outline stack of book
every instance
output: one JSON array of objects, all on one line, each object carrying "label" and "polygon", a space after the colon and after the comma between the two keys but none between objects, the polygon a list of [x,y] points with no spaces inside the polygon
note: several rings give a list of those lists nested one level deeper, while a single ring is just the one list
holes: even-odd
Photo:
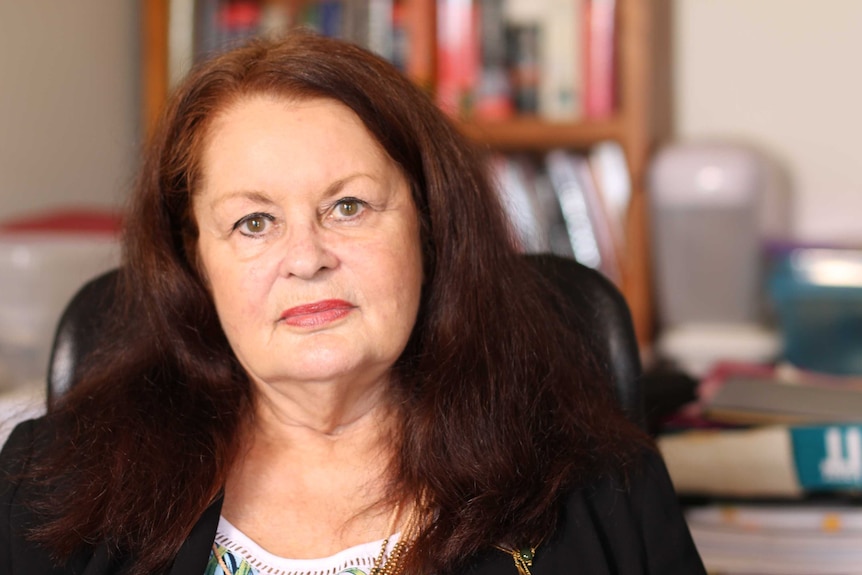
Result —
[{"label": "stack of book", "polygon": [[710,573],[760,575],[850,575],[862,572],[862,509],[846,504],[829,503],[801,506],[793,506],[766,504],[724,504],[690,509],[687,515],[688,523],[700,553]]},{"label": "stack of book", "polygon": [[752,497],[798,497],[806,494],[827,491],[853,492],[862,490],[862,378],[820,375],[796,370],[748,367],[744,368],[724,366],[702,382],[699,401],[668,424],[668,430],[657,439],[677,490],[683,494]]},{"label": "stack of book", "polygon": [[672,418],[657,440],[677,492],[692,504],[686,512],[695,541],[708,568],[718,573],[801,574],[861,573],[862,559],[862,509],[859,505],[862,488],[862,377],[817,374],[786,367],[722,365],[701,382],[699,400]]}]

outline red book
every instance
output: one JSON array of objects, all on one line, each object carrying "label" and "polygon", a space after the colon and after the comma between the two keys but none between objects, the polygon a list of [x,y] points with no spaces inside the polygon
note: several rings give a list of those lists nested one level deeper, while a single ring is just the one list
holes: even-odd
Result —
[{"label": "red book", "polygon": [[586,14],[584,20],[586,26],[585,77],[584,110],[586,117],[595,119],[606,118],[613,114],[615,106],[616,60],[615,48],[616,24],[616,0],[586,0],[585,7]]},{"label": "red book", "polygon": [[454,117],[471,115],[473,109],[474,90],[477,84],[479,65],[478,21],[477,6],[472,0],[440,0],[437,7],[438,29],[437,88],[436,93],[437,103],[443,111]]},{"label": "red book", "polygon": [[430,92],[433,87],[435,57],[434,53],[436,40],[434,36],[435,0],[400,0],[395,6],[402,12],[398,16],[398,20],[402,23],[406,37],[405,44],[406,53],[403,59],[406,73],[413,81]]}]

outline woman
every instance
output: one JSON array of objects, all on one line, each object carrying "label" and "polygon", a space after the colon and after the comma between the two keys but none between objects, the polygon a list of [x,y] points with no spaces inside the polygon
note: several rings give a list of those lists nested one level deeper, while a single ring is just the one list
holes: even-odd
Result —
[{"label": "woman", "polygon": [[621,415],[585,348],[576,348],[549,304],[550,294],[516,254],[505,218],[479,158],[421,92],[374,55],[332,40],[296,33],[280,43],[259,42],[219,57],[194,72],[173,97],[142,172],[127,222],[122,287],[115,325],[78,385],[41,420],[19,425],[1,457],[8,477],[0,488],[0,552],[6,573],[485,573],[703,573],[661,462],[641,433]]}]

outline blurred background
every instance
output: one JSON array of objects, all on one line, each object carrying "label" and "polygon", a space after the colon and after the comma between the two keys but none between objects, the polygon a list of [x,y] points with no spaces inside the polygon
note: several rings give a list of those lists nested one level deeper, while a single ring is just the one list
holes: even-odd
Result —
[{"label": "blurred background", "polygon": [[[106,249],[135,176],[143,141],[170,83],[201,53],[214,50],[221,38],[236,39],[291,20],[324,28],[364,5],[369,45],[382,37],[372,18],[385,6],[389,40],[372,48],[386,51],[419,84],[435,85],[439,104],[460,119],[467,132],[496,152],[498,174],[528,251],[554,250],[591,261],[618,284],[629,302],[645,357],[657,349],[699,376],[717,359],[774,360],[781,335],[759,333],[760,327],[771,328],[780,304],[764,314],[761,303],[770,271],[761,252],[784,257],[795,247],[857,247],[862,245],[862,172],[858,168],[858,134],[862,132],[862,80],[848,62],[862,50],[862,3],[852,0],[735,0],[473,0],[315,0],[206,0],[74,1],[0,2],[0,249],[4,277],[0,289],[0,356],[15,356],[38,340],[44,348],[60,310],[76,286],[98,271],[116,264],[117,254]],[[554,189],[567,174],[575,180],[616,157],[619,175],[629,179],[616,221],[594,223],[597,252],[581,257],[567,213],[554,212],[563,235],[540,209],[542,186]],[[576,97],[565,110],[545,108],[543,86],[547,79],[574,81]],[[510,74],[503,79],[511,101],[489,98],[482,74],[492,58]],[[602,40],[610,47],[606,90],[595,92],[602,82],[591,59],[602,55]],[[37,321],[25,316],[21,300],[38,294],[47,304]],[[704,322],[759,328],[720,334],[700,329]],[[526,187],[505,180],[525,171],[542,173]],[[94,239],[104,254],[84,262],[69,249],[86,253]],[[446,68],[453,53],[455,62],[477,60],[472,71]],[[560,33],[553,23],[567,9],[573,21]],[[407,43],[427,61],[397,53],[399,45]],[[607,195],[599,174],[587,175],[589,186]],[[601,225],[606,223],[613,240],[602,246]],[[471,23],[484,26],[474,36],[462,33]],[[571,50],[586,57],[551,60]],[[775,289],[795,297],[796,283]],[[551,48],[536,39],[540,33],[558,43]],[[563,205],[556,189],[550,195],[555,205]],[[526,166],[521,151],[539,165]],[[456,74],[469,75],[462,87]],[[570,80],[572,61],[579,69]]]},{"label": "blurred background", "polygon": [[[859,135],[862,131],[862,76],[853,72],[851,60],[862,51],[862,3],[852,0],[756,0],[672,0],[672,122],[674,138],[730,137],[756,144],[774,156],[788,173],[794,196],[793,233],[803,239],[858,241],[862,233],[857,214],[862,213],[862,173],[859,169]],[[29,0],[0,2],[0,214],[5,219],[61,204],[116,206],[123,201],[137,164],[141,131],[140,8],[137,1],[79,0],[72,2]]]},{"label": "blurred background", "polygon": [[[302,16],[325,27],[327,10],[409,5],[406,30],[429,32],[436,5],[442,30],[481,5],[484,25],[502,9],[508,30],[482,28],[483,54],[516,71],[501,80],[518,95],[503,102],[474,91],[479,71],[443,69],[446,62],[468,61],[479,48],[470,41],[447,47],[446,33],[417,44],[437,51],[437,101],[495,154],[494,167],[526,250],[562,252],[602,269],[629,301],[647,369],[644,380],[651,431],[656,433],[678,491],[686,497],[792,499],[789,507],[741,508],[732,516],[710,506],[693,508],[689,515],[699,548],[715,572],[748,573],[755,563],[766,573],[845,573],[843,565],[819,571],[833,556],[823,530],[855,549],[862,549],[862,515],[854,505],[823,510],[797,506],[813,490],[858,494],[862,488],[862,150],[862,78],[853,62],[862,51],[862,1],[853,0],[392,0],[314,0],[319,12]],[[302,5],[302,0],[119,0],[0,0],[0,443],[13,421],[44,409],[44,381],[51,337],[64,304],[85,280],[117,264],[119,217],[135,176],[144,139],[168,85],[212,34],[242,35],[285,17],[262,8]],[[589,32],[573,24],[554,41],[601,54],[604,37],[616,67],[598,102],[590,101],[593,70],[577,68],[576,109],[545,108],[536,78],[536,30],[551,31],[567,9],[575,20],[597,18]],[[593,252],[577,244],[564,192],[582,188],[604,198],[604,210],[592,208]],[[434,81],[427,51],[424,60],[399,62],[423,86]],[[796,429],[764,427],[780,421],[814,424],[797,444]],[[733,542],[710,547],[715,529],[740,534]],[[799,534],[770,536],[769,525],[801,527]],[[686,449],[689,432],[718,431],[707,444],[701,435]],[[816,395],[793,399],[789,390],[816,389]],[[771,545],[778,551],[766,561],[760,551]],[[857,567],[862,556],[840,555]],[[473,74],[461,87],[457,73]],[[202,33],[190,33],[207,16]],[[568,72],[545,77],[571,80]],[[599,35],[602,22],[615,30]],[[800,542],[818,541],[815,551]]]},{"label": "blurred background", "polygon": [[[786,256],[791,247],[857,247],[862,244],[862,173],[857,168],[857,135],[862,132],[862,79],[848,65],[852,55],[862,52],[862,3],[852,0],[824,0],[815,7],[807,0],[377,0],[136,0],[0,2],[0,261],[6,276],[0,287],[0,358],[48,340],[60,309],[76,286],[98,271],[116,264],[117,254],[105,249],[135,176],[142,145],[170,85],[195,60],[229,42],[296,21],[343,36],[351,19],[365,18],[361,41],[392,59],[422,86],[433,87],[440,106],[460,119],[467,132],[498,154],[495,167],[528,251],[556,250],[598,267],[617,283],[629,302],[645,358],[656,349],[694,371],[703,371],[716,359],[773,360],[780,335],[759,333],[776,319],[761,309],[769,270],[761,252]],[[597,166],[603,162],[627,181],[608,222],[592,222],[596,238],[591,253],[582,252],[559,193],[566,174],[607,196]],[[24,316],[22,298],[37,297],[49,302],[36,321]],[[548,105],[543,91],[555,81],[569,100]],[[700,329],[704,322],[745,326],[722,335]],[[103,256],[76,257],[94,236]],[[509,74],[486,86],[487,69],[495,66]]]}]

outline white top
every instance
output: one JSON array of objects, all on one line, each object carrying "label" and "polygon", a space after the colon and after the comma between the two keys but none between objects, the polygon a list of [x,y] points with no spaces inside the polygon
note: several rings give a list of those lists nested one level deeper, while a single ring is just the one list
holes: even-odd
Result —
[{"label": "white top", "polygon": [[[214,543],[214,552],[211,553],[205,575],[367,575],[371,570],[383,544],[383,539],[351,547],[329,557],[310,559],[291,559],[274,555],[257,544],[223,517],[220,517]],[[386,552],[387,558],[399,538],[399,533],[389,537]],[[230,571],[225,574],[218,561],[219,556]]]}]

